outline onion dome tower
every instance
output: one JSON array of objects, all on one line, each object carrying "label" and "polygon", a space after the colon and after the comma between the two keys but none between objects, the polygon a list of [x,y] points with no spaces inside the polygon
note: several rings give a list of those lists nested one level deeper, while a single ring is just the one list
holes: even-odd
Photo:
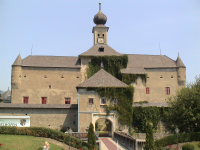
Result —
[{"label": "onion dome tower", "polygon": [[96,25],[105,25],[107,21],[107,16],[102,13],[101,8],[101,3],[99,3],[99,12],[95,15],[93,20]]},{"label": "onion dome tower", "polygon": [[96,25],[97,26],[93,27],[92,33],[94,34],[94,45],[99,44],[106,44],[107,46],[107,33],[109,28],[105,26],[105,25],[107,21],[107,16],[102,13],[101,8],[101,3],[99,3],[99,12],[94,16],[93,20]]}]

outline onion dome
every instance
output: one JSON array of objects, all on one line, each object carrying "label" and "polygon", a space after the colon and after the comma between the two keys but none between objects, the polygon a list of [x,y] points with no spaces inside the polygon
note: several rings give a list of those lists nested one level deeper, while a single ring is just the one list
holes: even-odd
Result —
[{"label": "onion dome", "polygon": [[101,10],[101,3],[99,3],[99,12],[95,15],[93,20],[96,25],[102,25],[106,24],[107,19],[106,15],[103,14]]}]

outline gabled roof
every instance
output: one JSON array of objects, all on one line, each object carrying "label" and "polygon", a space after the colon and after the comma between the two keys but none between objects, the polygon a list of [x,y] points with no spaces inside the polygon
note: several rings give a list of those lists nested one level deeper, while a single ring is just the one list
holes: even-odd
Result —
[{"label": "gabled roof", "polygon": [[78,57],[62,56],[37,56],[31,55],[27,57],[22,60],[22,66],[26,66],[39,67],[59,67],[76,68],[80,68],[80,61]]},{"label": "gabled roof", "polygon": [[[89,50],[79,55],[80,56],[109,56],[114,55],[118,56],[123,55],[119,53],[109,46],[105,44],[95,44],[97,45],[92,46]],[[99,48],[104,48],[104,51],[102,52],[99,51]]]},{"label": "gabled roof", "polygon": [[185,66],[180,57],[179,58],[179,54],[176,61],[177,67],[184,67],[185,69]]},{"label": "gabled roof", "polygon": [[100,69],[100,70],[87,80],[82,83],[81,84],[77,86],[77,88],[84,87],[127,87],[128,85],[119,80],[107,72],[103,69]]},{"label": "gabled roof", "polygon": [[13,66],[21,66],[22,61],[21,60],[21,55],[19,54],[15,61],[12,65]]},{"label": "gabled roof", "polygon": [[173,68],[177,67],[176,63],[177,62],[164,55],[142,55],[128,54],[128,59],[129,61],[127,65],[127,68],[121,70],[121,73],[128,74],[143,74],[145,73],[145,69],[150,68]]}]

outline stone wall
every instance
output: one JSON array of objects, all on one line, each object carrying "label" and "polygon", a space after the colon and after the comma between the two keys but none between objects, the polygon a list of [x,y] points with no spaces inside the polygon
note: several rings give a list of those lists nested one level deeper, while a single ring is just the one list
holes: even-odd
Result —
[{"label": "stone wall", "polygon": [[[153,133],[154,140],[155,140],[168,136],[172,134],[167,133]],[[146,137],[146,133],[134,133],[132,137],[136,139],[145,139]]]},{"label": "stone wall", "polygon": [[59,130],[63,128],[65,130],[70,127],[74,132],[77,132],[78,130],[78,114],[77,109],[61,108],[1,108],[0,111],[0,115],[3,116],[30,116],[30,123],[31,127],[45,127]]},{"label": "stone wall", "polygon": [[[173,68],[169,69],[145,69],[147,73],[147,79],[146,84],[139,76],[135,83],[132,83],[135,89],[134,96],[134,102],[145,101],[157,103],[160,102],[166,102],[167,98],[175,94],[177,89],[181,88],[183,86],[179,86],[178,81],[178,77],[176,68]],[[166,94],[165,87],[170,87],[170,94]],[[148,94],[146,94],[146,87],[149,87],[150,91],[150,93]]]},{"label": "stone wall", "polygon": [[23,97],[28,97],[28,103],[31,104],[41,104],[41,98],[43,97],[47,97],[47,104],[65,104],[65,98],[71,98],[71,104],[77,104],[77,99],[78,95],[77,93],[76,86],[80,84],[82,76],[81,75],[80,69],[70,68],[50,68],[28,67],[22,67],[21,69],[18,67],[13,67],[12,76],[12,99],[11,103],[15,104],[19,104],[23,103]]}]

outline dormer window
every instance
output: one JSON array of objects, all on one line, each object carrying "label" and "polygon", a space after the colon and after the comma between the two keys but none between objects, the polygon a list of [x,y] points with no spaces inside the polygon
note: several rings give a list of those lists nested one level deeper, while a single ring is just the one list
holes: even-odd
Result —
[{"label": "dormer window", "polygon": [[100,47],[99,50],[99,52],[104,52],[104,48],[102,47]]}]

